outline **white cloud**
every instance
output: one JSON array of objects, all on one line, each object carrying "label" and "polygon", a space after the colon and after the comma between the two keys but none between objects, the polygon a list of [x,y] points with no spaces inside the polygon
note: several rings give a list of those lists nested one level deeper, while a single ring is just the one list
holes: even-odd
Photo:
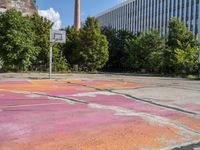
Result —
[{"label": "white cloud", "polygon": [[48,19],[54,23],[52,28],[55,30],[57,30],[61,28],[61,24],[62,24],[59,12],[56,11],[52,8],[47,9],[49,10],[38,10],[38,13],[39,15],[44,17]]}]

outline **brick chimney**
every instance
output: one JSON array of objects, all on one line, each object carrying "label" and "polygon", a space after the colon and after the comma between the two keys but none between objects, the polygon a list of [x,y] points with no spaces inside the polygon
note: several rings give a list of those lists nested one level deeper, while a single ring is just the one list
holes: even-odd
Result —
[{"label": "brick chimney", "polygon": [[76,29],[77,30],[81,29],[80,28],[80,0],[75,0],[75,4],[74,13],[74,26]]}]

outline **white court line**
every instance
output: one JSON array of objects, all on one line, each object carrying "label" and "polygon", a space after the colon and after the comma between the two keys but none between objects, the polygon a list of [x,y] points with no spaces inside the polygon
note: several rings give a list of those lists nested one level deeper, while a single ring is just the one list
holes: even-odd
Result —
[{"label": "white court line", "polygon": [[[41,106],[55,105],[60,104],[68,104],[65,102],[61,102],[57,103],[46,103],[36,104],[26,105],[22,105],[8,106],[0,106],[0,112],[2,108],[13,108],[24,107],[28,107]],[[3,111],[3,110],[2,109],[2,111]]]}]

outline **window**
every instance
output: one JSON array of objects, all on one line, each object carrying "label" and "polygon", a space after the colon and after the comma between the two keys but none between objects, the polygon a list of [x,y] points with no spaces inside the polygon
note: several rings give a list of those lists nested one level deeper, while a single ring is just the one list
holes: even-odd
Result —
[{"label": "window", "polygon": [[177,12],[177,16],[179,19],[180,15],[180,2],[182,1],[178,0],[177,7],[178,5]]},{"label": "window", "polygon": [[146,7],[145,12],[146,18],[145,16],[146,21],[145,28],[148,28],[148,22],[147,22],[149,14],[148,15],[148,10],[151,8],[148,6],[148,2],[149,0],[148,1],[146,0]]},{"label": "window", "polygon": [[151,19],[151,14],[152,16],[151,12],[152,6],[151,7],[151,3],[152,5],[151,0],[149,0],[149,15],[148,19],[149,23],[149,27],[150,29]]},{"label": "window", "polygon": [[199,0],[196,0],[196,19],[200,18],[199,17]]},{"label": "window", "polygon": [[182,8],[181,15],[181,19],[184,20],[184,14],[185,16],[184,11],[185,5],[184,0],[182,2],[182,6],[181,10]]},{"label": "window", "polygon": [[191,20],[195,19],[194,18],[195,9],[194,8],[194,0],[191,0]]},{"label": "window", "polygon": [[173,8],[173,12],[172,16],[176,16],[176,9],[177,3],[176,5],[177,0],[174,0]]},{"label": "window", "polygon": [[[153,11],[154,13],[155,11],[155,16],[153,12],[153,17],[155,19],[152,19],[152,27],[155,27],[157,20],[157,0],[155,0],[155,3],[154,0],[153,1]],[[155,24],[153,24],[153,20],[155,20]],[[154,6],[155,6],[155,7],[154,8]]]},{"label": "window", "polygon": [[145,4],[146,0],[143,0],[143,30],[145,27],[145,23],[146,19],[145,21],[146,17],[145,18],[146,15],[146,7],[145,9],[146,3]]},{"label": "window", "polygon": [[159,6],[158,19],[158,26],[160,26],[161,20],[160,18],[161,14],[161,0],[159,0]]},{"label": "window", "polygon": [[187,0],[186,7],[186,21],[190,20],[189,19],[189,0]]},{"label": "window", "polygon": [[196,19],[195,32],[196,37],[197,36],[199,31],[198,32],[198,28],[199,14],[199,0],[196,0]]},{"label": "window", "polygon": [[169,9],[169,17],[173,16],[172,15],[172,0],[170,0]]},{"label": "window", "polygon": [[142,23],[142,1],[140,0],[139,4],[141,5],[139,7],[140,11],[140,15],[139,20],[140,18],[139,28],[141,31]]}]

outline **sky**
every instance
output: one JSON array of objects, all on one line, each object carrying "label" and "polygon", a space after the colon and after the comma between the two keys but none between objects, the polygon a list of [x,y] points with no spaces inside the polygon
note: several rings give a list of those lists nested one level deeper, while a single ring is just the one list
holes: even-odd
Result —
[{"label": "sky", "polygon": [[[74,0],[37,0],[37,3],[38,11],[40,15],[45,17],[54,22],[54,27],[52,28],[56,29],[63,28],[73,24],[74,10]],[[81,2],[81,18],[82,22],[84,20],[89,16],[93,16],[107,9],[112,7],[121,2],[125,0],[80,0]]]}]

